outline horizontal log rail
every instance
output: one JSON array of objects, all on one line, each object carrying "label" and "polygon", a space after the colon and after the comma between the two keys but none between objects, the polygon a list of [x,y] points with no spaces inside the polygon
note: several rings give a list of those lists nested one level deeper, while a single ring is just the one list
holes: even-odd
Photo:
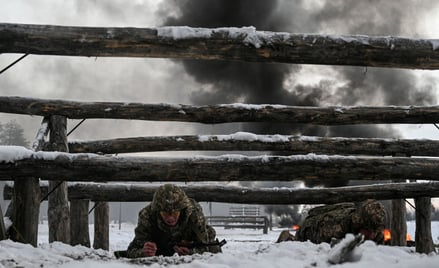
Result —
[{"label": "horizontal log rail", "polygon": [[197,135],[137,137],[90,141],[73,141],[68,143],[69,152],[74,153],[96,153],[111,154],[160,151],[260,151],[283,152],[291,154],[306,154],[310,153],[323,154],[361,155],[404,156],[439,156],[439,141],[435,140],[422,139],[389,139],[367,138],[356,138],[297,136],[275,135],[258,135],[251,133],[238,132],[230,135]]},{"label": "horizontal log rail", "polygon": [[424,69],[439,69],[439,41],[435,39],[414,39],[386,36],[373,37],[354,35],[332,35],[298,34],[257,31],[254,27],[234,28],[218,28],[214,29],[182,27],[136,28],[97,27],[81,27],[46,25],[18,24],[0,23],[0,53],[22,53],[42,55],[55,55],[101,57],[148,57],[213,60],[227,60],[257,62],[275,62],[301,64],[347,65],[381,67]]},{"label": "horizontal log rail", "polygon": [[[0,146],[0,179],[7,180],[11,178],[39,177],[48,180],[87,181],[101,182],[106,181],[232,181],[276,181],[309,180],[397,180],[405,179],[422,180],[439,180],[439,159],[431,158],[335,156],[320,155],[262,156],[225,155],[213,157],[201,156],[186,158],[126,157],[101,156],[93,154],[76,154],[49,152],[34,152],[18,146],[19,156],[14,158],[18,153],[9,153],[8,146]],[[3,155],[7,157],[2,160]]]},{"label": "horizontal log rail", "polygon": [[[213,202],[230,203],[253,204],[314,204],[348,202],[359,202],[370,198],[378,200],[385,200],[405,198],[413,198],[427,196],[432,197],[439,197],[439,182],[425,182],[421,183],[385,183],[369,185],[328,188],[255,188],[232,186],[223,186],[219,185],[201,186],[195,185],[182,187],[190,197],[200,202]],[[85,199],[93,201],[118,202],[150,202],[158,186],[110,183],[70,183],[68,187],[68,195],[70,200]],[[4,199],[9,201],[13,193],[13,185],[7,183],[4,188]],[[47,184],[40,187],[43,197],[47,192]]]},{"label": "horizontal log rail", "polygon": [[4,97],[0,98],[0,112],[7,113],[35,115],[43,116],[60,115],[73,119],[97,118],[108,119],[123,119],[140,120],[193,122],[209,124],[240,122],[300,123],[305,123],[325,125],[371,124],[410,124],[435,123],[439,122],[439,106],[346,106],[318,107],[273,105],[265,104],[261,105],[231,104],[200,106],[169,104],[154,104],[107,102],[83,102],[15,97]]}]

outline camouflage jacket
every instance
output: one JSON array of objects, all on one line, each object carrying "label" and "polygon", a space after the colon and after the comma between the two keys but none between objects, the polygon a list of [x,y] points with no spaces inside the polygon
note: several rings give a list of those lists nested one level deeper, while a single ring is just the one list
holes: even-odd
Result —
[{"label": "camouflage jacket", "polygon": [[[190,205],[181,211],[180,217],[176,226],[167,226],[162,220],[159,214],[159,211],[155,211],[151,204],[141,210],[139,213],[138,225],[135,229],[135,236],[133,240],[129,245],[127,251],[127,256],[131,258],[144,257],[143,252],[143,246],[145,242],[155,242],[158,248],[156,255],[172,256],[174,253],[173,246],[183,240],[188,241],[205,243],[214,242],[216,234],[215,230],[211,226],[207,225],[200,205],[192,199],[189,199]],[[192,254],[197,253],[210,252],[214,253],[221,252],[220,246],[205,246],[191,249]]]},{"label": "camouflage jacket", "polygon": [[310,210],[308,215],[304,221],[300,224],[300,228],[296,233],[296,240],[303,241],[309,240],[314,243],[320,243],[325,242],[330,243],[332,238],[339,239],[344,238],[347,233],[358,234],[363,228],[372,231],[377,235],[371,239],[378,243],[382,243],[383,236],[382,232],[384,228],[384,207],[379,203],[375,201],[368,201],[359,206],[352,203],[341,203],[317,207]]}]

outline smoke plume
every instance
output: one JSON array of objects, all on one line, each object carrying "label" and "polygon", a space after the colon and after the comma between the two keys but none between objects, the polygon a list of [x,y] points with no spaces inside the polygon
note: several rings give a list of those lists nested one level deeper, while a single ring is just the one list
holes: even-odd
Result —
[{"label": "smoke plume", "polygon": [[[294,82],[298,77],[301,66],[296,65],[213,61],[182,61],[185,70],[204,86],[193,93],[191,100],[198,105],[239,102],[259,104],[263,103],[308,106],[341,105],[422,105],[434,103],[435,99],[433,88],[426,86],[419,88],[415,75],[411,71],[374,68],[352,67],[332,67],[333,76],[323,78],[308,84]],[[180,1],[166,1],[161,10],[175,9],[174,15],[164,18],[164,25],[200,27],[233,27],[254,26],[259,30],[297,32],[313,32],[345,34],[398,35],[412,33],[416,21],[408,13],[425,12],[431,4],[416,5],[408,0],[396,3],[381,0],[369,1],[254,1],[250,0],[232,1],[210,0]],[[273,134],[295,134],[333,136],[394,137],[399,134],[388,128],[384,129],[371,126],[331,127],[312,127],[265,124],[256,126],[252,124],[247,126],[247,130]],[[287,86],[286,81],[294,81]]]},{"label": "smoke plume", "polygon": [[[429,86],[420,86],[413,71],[376,68],[353,67],[303,66],[298,65],[209,61],[186,61],[180,61],[186,72],[194,77],[203,87],[195,91],[191,97],[192,102],[199,105],[240,102],[255,104],[277,104],[307,106],[346,105],[427,105],[435,102],[434,89]],[[430,8],[433,1],[426,1],[421,5],[415,4],[408,0],[394,2],[381,0],[361,1],[265,1],[245,0],[235,1],[213,0],[177,0],[165,2],[162,7],[163,14],[173,8],[172,16],[165,17],[163,24],[167,26],[216,27],[233,27],[254,26],[259,30],[299,33],[384,35],[413,35],[416,23],[415,18]],[[399,137],[399,133],[390,127],[370,126],[349,126],[323,127],[303,125],[269,124],[245,124],[242,130],[263,134],[293,134],[327,136],[362,137]],[[287,186],[289,183],[243,183],[247,186]],[[280,215],[285,212],[285,208],[278,207],[274,213]],[[300,75],[311,77],[307,82],[300,82]],[[328,186],[338,186],[345,185],[347,181],[340,181]],[[307,183],[309,187],[315,184]]]}]

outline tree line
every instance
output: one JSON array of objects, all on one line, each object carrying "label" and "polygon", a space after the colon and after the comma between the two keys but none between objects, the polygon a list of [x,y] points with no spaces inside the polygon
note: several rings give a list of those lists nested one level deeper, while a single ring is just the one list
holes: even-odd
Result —
[{"label": "tree line", "polygon": [[26,139],[24,135],[24,129],[14,120],[12,120],[5,123],[0,122],[0,145],[16,145],[20,146],[29,147],[29,143]]}]

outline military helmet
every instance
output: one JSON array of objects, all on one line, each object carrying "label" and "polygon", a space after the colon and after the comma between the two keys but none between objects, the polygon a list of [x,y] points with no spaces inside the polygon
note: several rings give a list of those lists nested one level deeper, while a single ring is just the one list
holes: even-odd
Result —
[{"label": "military helmet", "polygon": [[376,229],[383,228],[385,223],[385,211],[384,207],[381,203],[374,200],[369,199],[362,203],[359,207],[355,216],[357,223],[367,228]]},{"label": "military helmet", "polygon": [[190,206],[190,201],[186,194],[182,189],[175,185],[171,184],[164,184],[158,188],[153,197],[152,203],[151,205],[154,210],[159,211],[163,211],[167,212],[178,211],[182,210]]}]

